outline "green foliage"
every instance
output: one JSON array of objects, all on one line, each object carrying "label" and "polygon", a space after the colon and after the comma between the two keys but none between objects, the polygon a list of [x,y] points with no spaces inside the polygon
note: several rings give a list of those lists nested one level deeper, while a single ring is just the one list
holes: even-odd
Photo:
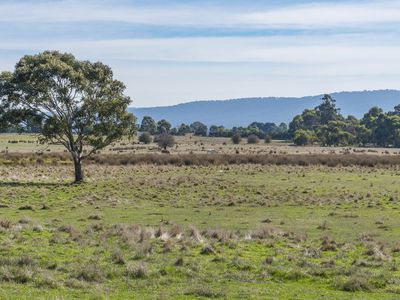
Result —
[{"label": "green foliage", "polygon": [[315,141],[315,135],[313,131],[309,130],[298,129],[295,133],[294,138],[294,143],[297,145],[302,146],[306,145],[311,144]]},{"label": "green foliage", "polygon": [[324,146],[345,146],[354,144],[356,140],[356,137],[348,131],[346,127],[346,123],[342,121],[331,121],[326,125],[324,125],[319,128],[317,132],[317,135],[321,144]]},{"label": "green foliage", "polygon": [[212,137],[232,137],[232,130],[230,129],[225,128],[224,126],[220,126],[212,125],[209,130],[209,136]]},{"label": "green foliage", "polygon": [[341,115],[336,107],[335,102],[329,95],[325,95],[322,99],[322,103],[314,109],[305,110],[301,115],[295,116],[289,126],[289,133],[295,144],[300,145],[310,144],[311,133],[313,133],[312,141],[317,142],[324,146],[373,145],[384,147],[400,147],[400,106],[396,106],[392,112],[384,113],[382,109],[375,107],[371,108],[360,121],[355,116],[349,116],[345,118]]}]

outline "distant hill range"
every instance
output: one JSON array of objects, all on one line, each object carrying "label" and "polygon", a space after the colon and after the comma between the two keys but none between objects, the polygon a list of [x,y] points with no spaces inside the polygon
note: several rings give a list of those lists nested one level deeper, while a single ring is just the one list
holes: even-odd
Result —
[{"label": "distant hill range", "polygon": [[[183,123],[189,124],[195,121],[200,121],[208,125],[222,125],[226,127],[241,126],[246,126],[255,121],[262,122],[287,123],[291,121],[294,116],[300,113],[307,108],[313,108],[320,103],[321,95],[298,98],[278,97],[252,98],[248,98],[225,100],[199,101],[184,103],[172,106],[137,108],[130,108],[130,111],[136,114],[139,123],[144,116],[149,115],[157,121],[161,119],[165,119],[171,122],[175,127]],[[341,113],[346,116],[353,115],[357,117],[362,117],[372,106],[379,106],[385,111],[392,110],[394,106],[400,104],[400,90],[378,90],[374,91],[344,92],[330,94],[337,100],[337,106],[341,109]]]}]

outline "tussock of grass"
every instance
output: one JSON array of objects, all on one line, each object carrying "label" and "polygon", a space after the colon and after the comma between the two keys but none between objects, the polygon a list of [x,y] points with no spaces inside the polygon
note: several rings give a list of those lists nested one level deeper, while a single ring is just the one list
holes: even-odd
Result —
[{"label": "tussock of grass", "polygon": [[147,265],[143,263],[128,263],[126,267],[126,275],[131,278],[135,278],[142,279],[146,277],[148,275],[149,271]]}]

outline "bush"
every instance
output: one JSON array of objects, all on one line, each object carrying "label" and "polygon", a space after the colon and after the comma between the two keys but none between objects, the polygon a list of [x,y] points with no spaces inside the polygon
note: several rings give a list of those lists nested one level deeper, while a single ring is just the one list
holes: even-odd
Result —
[{"label": "bush", "polygon": [[98,264],[91,262],[87,264],[79,266],[79,267],[76,273],[75,278],[82,281],[91,282],[100,282],[104,281],[105,277],[105,275],[103,270]]},{"label": "bush", "polygon": [[234,134],[231,139],[234,145],[235,144],[240,144],[241,140],[241,136],[239,132],[235,134]]},{"label": "bush", "polygon": [[272,139],[272,137],[271,136],[267,134],[264,139],[265,143],[271,143]]},{"label": "bush", "polygon": [[150,144],[152,141],[152,137],[150,133],[148,132],[143,132],[139,137],[139,142],[143,143],[144,144]]},{"label": "bush", "polygon": [[248,145],[249,144],[257,144],[259,141],[259,139],[257,135],[251,134],[253,135],[249,135],[247,138]]},{"label": "bush", "polygon": [[373,290],[373,286],[369,283],[368,278],[368,277],[362,274],[354,274],[348,278],[342,280],[338,279],[336,280],[335,287],[341,290],[350,292],[365,291],[369,291]]},{"label": "bush", "polygon": [[168,148],[166,147],[171,147],[175,144],[175,140],[173,136],[167,133],[162,133],[164,134],[160,134],[157,138],[157,142],[160,148],[164,149],[165,150]]}]

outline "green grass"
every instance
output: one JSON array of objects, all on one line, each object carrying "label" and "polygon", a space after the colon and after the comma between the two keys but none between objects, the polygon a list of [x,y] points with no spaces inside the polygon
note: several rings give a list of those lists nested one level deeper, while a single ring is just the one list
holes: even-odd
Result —
[{"label": "green grass", "polygon": [[82,185],[71,185],[71,166],[34,165],[30,166],[0,166],[3,180],[0,185],[0,298],[9,299],[109,299],[194,299],[199,298],[254,299],[399,299],[400,225],[399,196],[400,170],[394,168],[378,169],[353,167],[343,168],[274,166],[184,167],[162,166],[86,166],[87,182]]}]

